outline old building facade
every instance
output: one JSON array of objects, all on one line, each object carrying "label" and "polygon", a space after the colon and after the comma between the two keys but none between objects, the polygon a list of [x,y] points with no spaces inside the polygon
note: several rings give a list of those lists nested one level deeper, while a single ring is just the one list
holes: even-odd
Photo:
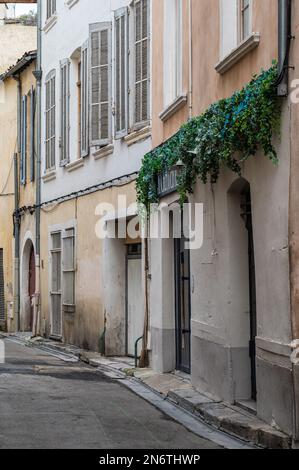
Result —
[{"label": "old building facade", "polygon": [[[87,349],[100,350],[108,354],[134,354],[134,342],[143,334],[143,316],[136,329],[130,318],[142,307],[142,269],[140,240],[121,238],[102,240],[96,230],[103,216],[108,213],[108,226],[126,224],[137,211],[129,205],[136,202],[135,181],[142,157],[151,147],[150,114],[150,2],[146,0],[104,2],[81,0],[76,2],[50,2],[50,8],[42,10],[42,112],[41,116],[42,166],[41,261],[41,308],[40,331],[50,337],[67,341]],[[119,195],[124,203],[118,204]]]},{"label": "old building facade", "polygon": [[[217,184],[197,183],[188,202],[204,204],[202,249],[185,251],[184,243],[162,238],[151,242],[150,294],[151,340],[151,364],[159,372],[168,372],[177,369],[190,374],[193,385],[202,392],[230,403],[239,403],[257,411],[257,415],[270,424],[297,438],[298,372],[291,360],[292,341],[297,338],[294,326],[298,323],[296,302],[290,289],[290,270],[296,269],[290,258],[290,241],[289,222],[295,215],[290,206],[290,170],[292,166],[292,146],[294,141],[289,131],[294,104],[288,98],[282,98],[282,128],[280,137],[275,143],[280,158],[277,168],[260,153],[242,166],[242,179],[228,170],[222,171]],[[233,0],[154,2],[153,7],[153,84],[153,142],[156,147],[173,135],[188,118],[200,115],[214,102],[230,96],[250,81],[253,75],[270,68],[273,61],[278,58],[279,3],[270,1],[237,2]],[[160,199],[170,208],[180,197],[175,192]],[[298,21],[296,5],[292,12],[292,29],[296,30]],[[293,55],[290,64],[296,62]]]}]

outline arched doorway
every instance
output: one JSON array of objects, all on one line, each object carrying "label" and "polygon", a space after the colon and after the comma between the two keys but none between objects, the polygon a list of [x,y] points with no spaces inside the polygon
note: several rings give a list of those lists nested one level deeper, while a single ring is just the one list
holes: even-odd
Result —
[{"label": "arched doorway", "polygon": [[236,338],[232,339],[239,352],[239,359],[236,359],[236,372],[235,376],[236,384],[235,398],[237,401],[244,400],[257,400],[256,366],[256,347],[257,325],[256,290],[256,280],[254,246],[254,237],[251,194],[250,184],[244,178],[240,178],[232,184],[228,194],[229,251],[230,283],[232,318],[236,325],[234,330]]},{"label": "arched doorway", "polygon": [[21,331],[32,331],[33,327],[34,319],[34,299],[36,287],[36,282],[35,253],[34,246],[32,240],[28,237],[24,244],[22,253],[21,266],[21,294],[20,298],[21,304]]}]

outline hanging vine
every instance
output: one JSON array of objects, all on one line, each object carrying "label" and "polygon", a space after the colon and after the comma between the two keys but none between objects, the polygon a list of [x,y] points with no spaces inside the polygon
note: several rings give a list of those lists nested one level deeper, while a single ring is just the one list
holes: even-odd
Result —
[{"label": "hanging vine", "polygon": [[138,202],[147,207],[152,203],[158,202],[158,175],[170,169],[180,161],[181,165],[181,170],[178,177],[178,191],[182,202],[186,201],[188,194],[191,194],[198,177],[204,184],[209,180],[213,183],[217,182],[222,165],[241,176],[241,164],[251,156],[255,156],[260,147],[264,153],[275,165],[278,161],[277,154],[272,142],[273,133],[279,133],[281,112],[280,103],[276,92],[277,74],[277,66],[274,62],[272,67],[256,76],[241,90],[236,92],[229,98],[223,99],[212,105],[200,116],[193,118],[183,125],[177,133],[162,145],[145,155],[136,185]]}]

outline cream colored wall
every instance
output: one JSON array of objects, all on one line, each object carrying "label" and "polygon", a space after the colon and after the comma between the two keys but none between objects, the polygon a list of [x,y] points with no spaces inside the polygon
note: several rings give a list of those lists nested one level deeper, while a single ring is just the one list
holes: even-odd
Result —
[{"label": "cream colored wall", "polygon": [[1,46],[0,51],[0,74],[4,72],[18,60],[25,53],[36,49],[37,39],[37,29],[33,26],[26,26],[18,24],[4,25],[0,25],[0,42]]},{"label": "cream colored wall", "polygon": [[[46,209],[42,210],[41,219],[41,286],[42,318],[41,325],[48,336],[50,332],[50,300],[49,289],[50,285],[49,270],[49,235],[52,227],[72,221],[76,221],[76,258],[77,262],[76,283],[76,311],[74,315],[64,315],[63,334],[66,341],[91,350],[97,350],[99,345],[99,338],[104,329],[105,308],[104,303],[104,289],[105,273],[103,268],[106,264],[103,258],[103,241],[98,239],[95,233],[95,226],[99,219],[95,214],[96,207],[100,203],[117,204],[117,195],[127,194],[128,205],[136,201],[135,185],[133,182],[121,188],[112,188],[101,191],[60,204],[52,210]],[[113,312],[114,316],[120,316],[122,312]],[[112,292],[116,285],[109,286]],[[115,343],[115,347],[120,346]]]},{"label": "cream colored wall", "polygon": [[1,164],[0,178],[0,246],[4,251],[4,271],[5,293],[5,300],[6,304],[13,301],[13,231],[12,216],[14,209],[14,175],[13,156],[17,149],[17,124],[16,120],[17,112],[17,99],[16,82],[12,80],[5,81],[5,102],[0,104],[0,166]]}]

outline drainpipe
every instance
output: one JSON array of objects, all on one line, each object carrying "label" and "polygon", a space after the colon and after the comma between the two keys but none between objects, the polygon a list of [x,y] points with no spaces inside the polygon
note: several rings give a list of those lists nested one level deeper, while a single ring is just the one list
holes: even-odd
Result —
[{"label": "drainpipe", "polygon": [[36,276],[36,289],[34,307],[34,319],[35,319],[33,331],[33,335],[35,336],[40,333],[40,254],[40,222],[41,210],[40,206],[41,202],[41,108],[41,91],[42,69],[42,1],[38,0],[37,5],[37,68],[34,73],[37,83],[37,90],[36,94],[37,104],[37,149],[36,156],[37,154],[36,167],[36,200],[35,223],[36,239],[35,246]]},{"label": "drainpipe", "polygon": [[288,95],[289,64],[289,57],[291,41],[292,40],[291,27],[292,0],[278,0],[278,14],[279,20],[278,29],[279,33],[278,54],[278,70],[279,74],[278,85],[278,96],[285,97]]},{"label": "drainpipe", "polygon": [[189,118],[190,120],[193,116],[193,40],[192,27],[193,23],[192,6],[192,0],[189,0]]},{"label": "drainpipe", "polygon": [[14,317],[17,321],[16,326],[16,330],[19,331],[21,326],[20,321],[20,228],[21,220],[18,212],[19,206],[19,160],[18,156],[21,154],[21,120],[22,98],[22,86],[20,76],[14,76],[14,78],[17,82],[17,98],[18,102],[17,107],[17,152],[14,156],[14,184],[15,202],[14,225],[14,237],[15,241],[14,252]]}]

